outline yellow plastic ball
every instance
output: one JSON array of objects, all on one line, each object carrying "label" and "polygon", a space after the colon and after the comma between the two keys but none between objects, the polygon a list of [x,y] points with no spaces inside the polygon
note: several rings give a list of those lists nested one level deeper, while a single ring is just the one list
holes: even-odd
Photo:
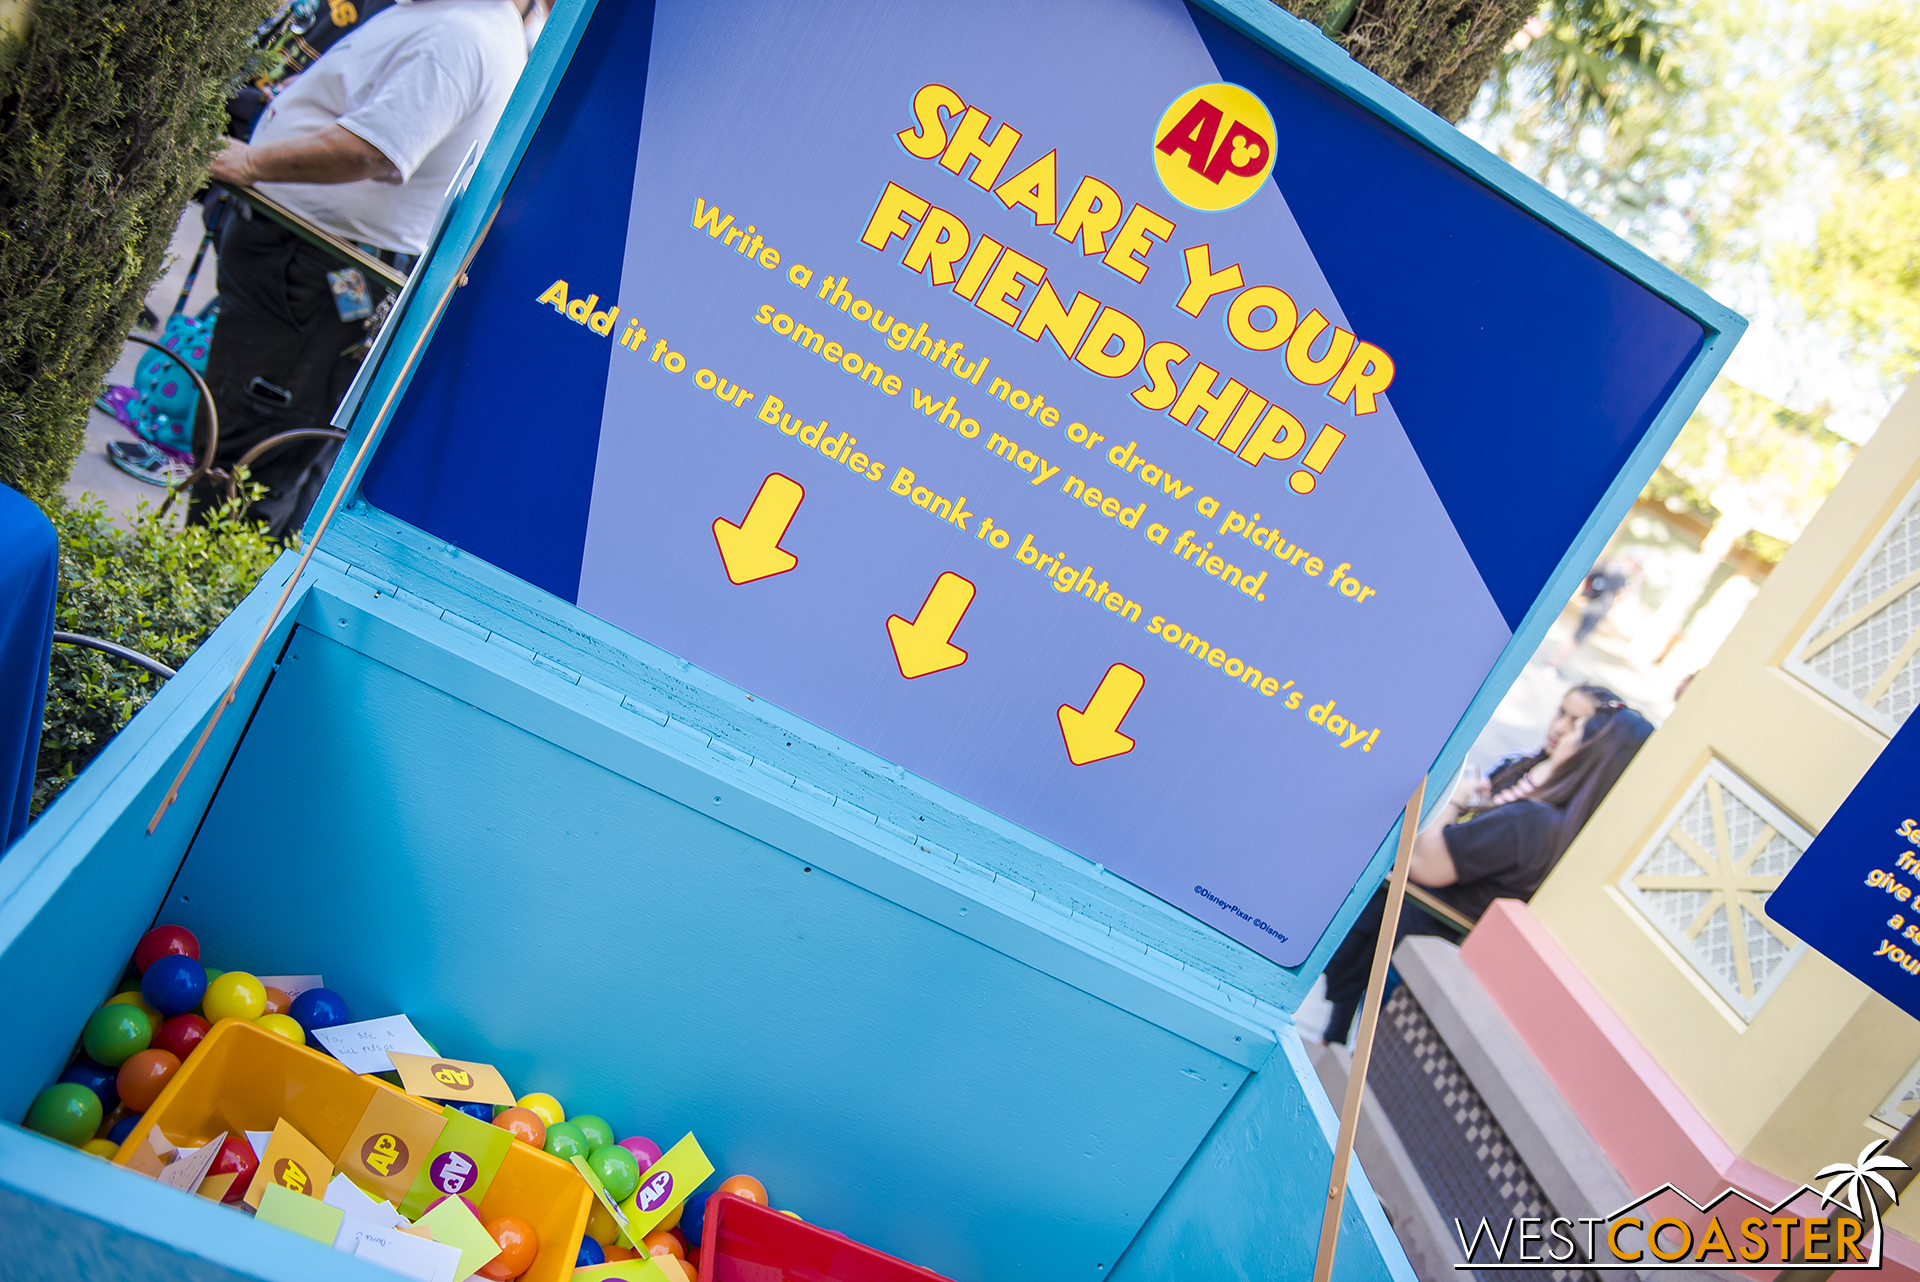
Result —
[{"label": "yellow plastic ball", "polygon": [[229,971],[208,982],[202,1003],[206,1018],[211,1022],[226,1018],[257,1020],[266,1013],[265,987],[258,978],[245,972]]},{"label": "yellow plastic ball", "polygon": [[566,1121],[566,1115],[564,1109],[558,1100],[550,1094],[536,1092],[520,1097],[517,1102],[517,1106],[529,1109],[541,1117],[546,1126],[550,1126]]},{"label": "yellow plastic ball", "polygon": [[140,991],[136,989],[116,994],[103,1005],[122,1004],[132,1005],[147,1015],[153,1027],[157,1029],[166,1017],[146,1001]]},{"label": "yellow plastic ball", "polygon": [[288,1014],[266,1014],[254,1021],[258,1026],[297,1045],[305,1046],[305,1034],[300,1024]]},{"label": "yellow plastic ball", "polygon": [[659,1231],[673,1228],[680,1225],[685,1206],[684,1202],[678,1204],[660,1221],[655,1226],[655,1230]]},{"label": "yellow plastic ball", "polygon": [[619,1233],[618,1225],[596,1198],[592,1204],[586,1231],[586,1235],[603,1247],[613,1245]]},{"label": "yellow plastic ball", "polygon": [[82,1146],[82,1151],[98,1156],[110,1161],[116,1156],[119,1145],[113,1141],[102,1138],[96,1138],[88,1141]]}]

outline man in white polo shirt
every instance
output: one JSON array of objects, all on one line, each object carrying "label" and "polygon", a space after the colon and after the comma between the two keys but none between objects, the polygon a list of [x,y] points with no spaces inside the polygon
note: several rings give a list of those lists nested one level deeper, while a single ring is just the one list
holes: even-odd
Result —
[{"label": "man in white polo shirt", "polygon": [[[486,145],[526,60],[521,8],[514,0],[401,0],[340,39],[268,106],[248,143],[232,142],[214,159],[213,178],[259,190],[323,228],[405,271],[423,249],[445,189],[471,144]],[[221,420],[216,466],[230,467],[248,448],[278,432],[325,425],[359,365],[368,315],[384,294],[377,283],[244,206],[222,224],[218,243],[220,307],[206,373]],[[317,449],[294,446],[263,460],[254,477],[270,489],[254,512],[282,537],[297,527],[318,489]],[[196,517],[215,496],[211,489],[193,497]],[[195,453],[205,441],[203,415]]]}]

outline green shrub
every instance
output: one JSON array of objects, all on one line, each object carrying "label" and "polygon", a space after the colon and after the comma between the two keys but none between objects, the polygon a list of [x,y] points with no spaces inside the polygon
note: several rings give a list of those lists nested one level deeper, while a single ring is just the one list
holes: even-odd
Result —
[{"label": "green shrub", "polygon": [[[56,629],[116,642],[177,668],[253,587],[282,549],[255,525],[238,519],[234,508],[220,512],[209,524],[181,529],[144,501],[116,525],[105,504],[91,497],[76,504],[58,496],[42,505],[60,535],[60,561]],[[54,646],[32,806],[36,815],[157,691],[161,680],[139,668],[88,649]]]},{"label": "green shrub", "polygon": [[43,502],[63,485],[83,441],[86,411],[163,263],[180,212],[201,183],[226,121],[225,98],[248,60],[253,29],[271,10],[273,0],[37,0],[23,35],[6,28],[0,36],[0,480]]}]

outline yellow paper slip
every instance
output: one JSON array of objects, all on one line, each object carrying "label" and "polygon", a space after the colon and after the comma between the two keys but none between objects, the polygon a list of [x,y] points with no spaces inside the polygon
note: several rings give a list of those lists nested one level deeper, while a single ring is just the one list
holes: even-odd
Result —
[{"label": "yellow paper slip", "polygon": [[405,1196],[445,1124],[444,1118],[390,1091],[378,1088],[339,1156],[337,1165],[357,1187],[397,1205]]},{"label": "yellow paper slip", "polygon": [[389,1057],[400,1075],[403,1088],[410,1093],[424,1098],[462,1103],[471,1102],[509,1106],[516,1104],[516,1098],[501,1074],[492,1065],[398,1052],[389,1052]]},{"label": "yellow paper slip", "polygon": [[276,1185],[303,1196],[321,1200],[332,1173],[332,1164],[316,1146],[282,1117],[276,1124],[263,1159],[244,1200],[257,1211],[267,1188]]}]

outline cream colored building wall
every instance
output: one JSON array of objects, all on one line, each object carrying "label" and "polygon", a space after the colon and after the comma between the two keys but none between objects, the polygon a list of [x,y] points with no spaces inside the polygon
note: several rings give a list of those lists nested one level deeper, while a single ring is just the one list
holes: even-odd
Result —
[{"label": "cream colored building wall", "polygon": [[[1900,401],[1661,729],[1651,739],[1532,902],[1533,911],[1720,1134],[1746,1158],[1797,1182],[1829,1162],[1851,1157],[1871,1136],[1868,1118],[1920,1055],[1920,1024],[1816,953],[1803,956],[1748,1021],[1706,981],[1619,889],[1632,862],[1663,830],[1712,757],[1721,762],[1809,832],[1817,834],[1884,746],[1887,736],[1782,668],[1789,657],[1920,478],[1920,383]],[[1889,1223],[1910,1233],[1920,1226],[1920,1205],[1901,1207]]]}]

